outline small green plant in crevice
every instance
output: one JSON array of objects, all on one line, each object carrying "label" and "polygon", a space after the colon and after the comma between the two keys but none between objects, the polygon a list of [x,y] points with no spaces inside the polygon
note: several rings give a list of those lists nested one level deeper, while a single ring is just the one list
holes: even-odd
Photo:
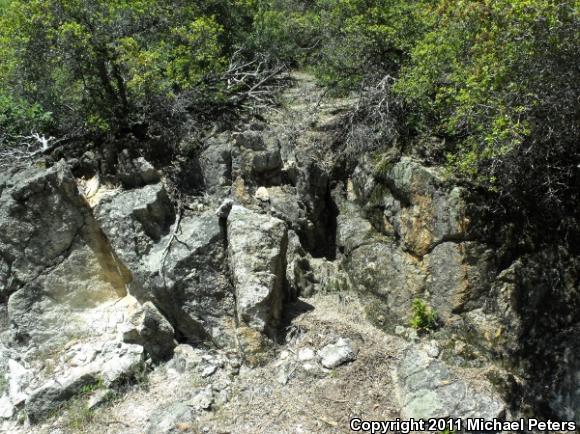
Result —
[{"label": "small green plant in crevice", "polygon": [[83,385],[80,390],[80,395],[83,396],[89,395],[97,390],[105,388],[104,382],[103,378],[99,377],[98,377],[95,382]]},{"label": "small green plant in crevice", "polygon": [[410,326],[419,331],[426,331],[435,330],[439,325],[438,316],[437,312],[433,309],[423,300],[417,298],[413,300],[411,307],[412,312],[411,313]]}]

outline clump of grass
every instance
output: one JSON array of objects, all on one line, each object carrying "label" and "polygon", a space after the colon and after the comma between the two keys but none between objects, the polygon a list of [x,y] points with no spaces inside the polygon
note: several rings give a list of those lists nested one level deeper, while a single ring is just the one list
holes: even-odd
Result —
[{"label": "clump of grass", "polygon": [[70,401],[66,407],[66,414],[63,423],[69,432],[79,433],[83,433],[87,428],[95,419],[95,413],[93,409],[89,408],[86,399],[82,397]]},{"label": "clump of grass", "polygon": [[410,326],[419,331],[428,331],[435,330],[439,325],[438,315],[436,311],[429,306],[425,301],[417,298],[413,300],[411,307],[412,312],[411,313]]},{"label": "clump of grass", "polygon": [[8,384],[8,382],[6,377],[4,374],[0,373],[0,397],[3,393],[7,388]]}]

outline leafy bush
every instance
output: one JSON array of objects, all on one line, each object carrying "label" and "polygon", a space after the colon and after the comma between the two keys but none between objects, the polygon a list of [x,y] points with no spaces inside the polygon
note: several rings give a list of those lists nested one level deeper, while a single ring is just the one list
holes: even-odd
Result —
[{"label": "leafy bush", "polygon": [[422,32],[422,13],[424,1],[380,0],[371,1],[365,0],[319,0],[317,4],[320,16],[321,38],[320,48],[315,70],[322,83],[339,90],[348,90],[356,88],[364,81],[378,81],[386,75],[395,76],[413,46],[415,41]]},{"label": "leafy bush", "polygon": [[[193,107],[203,107],[221,98],[220,89],[215,86],[216,78],[227,65],[226,58],[233,49],[233,42],[243,29],[241,4],[230,5],[223,1],[179,2],[144,0],[125,0],[116,2],[73,0],[64,1],[46,0],[12,1],[0,16],[0,91],[24,107],[30,106],[52,114],[56,127],[61,131],[76,130],[114,137],[131,132],[139,136],[161,133],[147,129],[156,120],[162,121],[159,130],[170,129],[169,119]],[[179,108],[179,96],[187,93],[189,101],[185,108]],[[225,27],[218,17],[222,18],[230,27]]]},{"label": "leafy bush", "polygon": [[576,65],[580,54],[580,11],[575,1],[554,2],[547,0],[464,0],[460,1],[442,0],[431,8],[428,25],[429,29],[412,50],[411,60],[404,68],[395,89],[412,108],[414,127],[425,136],[438,136],[448,144],[448,160],[463,176],[500,193],[505,201],[502,206],[527,212],[522,220],[542,218],[557,223],[563,214],[572,211],[578,198],[579,124],[580,71]]},{"label": "leafy bush", "polygon": [[410,326],[419,331],[427,331],[436,329],[438,326],[438,317],[437,312],[430,307],[426,302],[420,299],[413,299],[411,307],[411,313]]}]

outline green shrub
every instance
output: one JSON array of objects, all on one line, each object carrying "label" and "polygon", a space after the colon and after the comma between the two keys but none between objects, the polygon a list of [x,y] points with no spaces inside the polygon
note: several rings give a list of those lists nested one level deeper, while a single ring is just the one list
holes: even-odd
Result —
[{"label": "green shrub", "polygon": [[[46,0],[15,1],[4,6],[0,19],[0,95],[7,95],[14,106],[51,114],[56,126],[62,132],[80,131],[113,137],[133,132],[141,134],[156,123],[160,124],[157,134],[171,128],[179,119],[179,95],[189,94],[189,106],[199,110],[221,99],[221,83],[215,80],[227,66],[226,58],[234,49],[234,42],[245,31],[243,5],[214,0],[195,2],[182,2],[143,0],[103,1],[70,0],[66,1]],[[0,115],[5,114],[7,101],[1,100]],[[21,110],[15,113],[24,119],[29,114]]]},{"label": "green shrub", "polygon": [[437,312],[430,307],[426,302],[420,299],[413,299],[411,307],[411,313],[410,326],[419,331],[427,331],[436,329],[438,326],[438,317]]},{"label": "green shrub", "polygon": [[580,162],[577,147],[580,132],[578,99],[580,95],[580,71],[577,66],[580,55],[580,9],[577,2],[570,0],[555,2],[548,0],[464,0],[460,1],[442,0],[431,7],[426,24],[428,30],[413,48],[410,61],[403,67],[402,76],[394,87],[411,108],[413,126],[424,136],[436,136],[448,144],[448,162],[458,174],[491,190],[500,192],[506,208],[527,213],[517,221],[535,221],[540,218],[558,223],[563,215],[573,210],[578,196],[577,166]]}]

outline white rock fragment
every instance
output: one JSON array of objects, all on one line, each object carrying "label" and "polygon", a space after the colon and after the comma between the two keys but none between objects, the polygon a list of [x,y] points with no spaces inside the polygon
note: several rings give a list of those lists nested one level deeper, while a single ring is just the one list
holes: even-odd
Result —
[{"label": "white rock fragment", "polygon": [[209,410],[214,402],[214,398],[213,389],[211,385],[205,388],[198,391],[192,399],[188,401],[187,405],[194,408],[196,410]]},{"label": "white rock fragment", "polygon": [[356,355],[349,340],[341,338],[334,344],[327,345],[318,352],[321,359],[321,363],[324,368],[331,369],[356,359]]},{"label": "white rock fragment", "polygon": [[305,348],[301,348],[298,352],[298,360],[302,362],[304,362],[309,361],[315,358],[315,352],[312,348],[308,347],[303,347]]},{"label": "white rock fragment", "polygon": [[268,191],[267,188],[263,187],[259,187],[256,192],[254,196],[257,200],[264,202],[266,202],[270,201],[270,196]]},{"label": "white rock fragment", "polygon": [[9,372],[9,393],[12,404],[16,406],[25,401],[28,397],[24,390],[28,385],[32,377],[32,373],[15,360],[10,359],[8,362]]}]

